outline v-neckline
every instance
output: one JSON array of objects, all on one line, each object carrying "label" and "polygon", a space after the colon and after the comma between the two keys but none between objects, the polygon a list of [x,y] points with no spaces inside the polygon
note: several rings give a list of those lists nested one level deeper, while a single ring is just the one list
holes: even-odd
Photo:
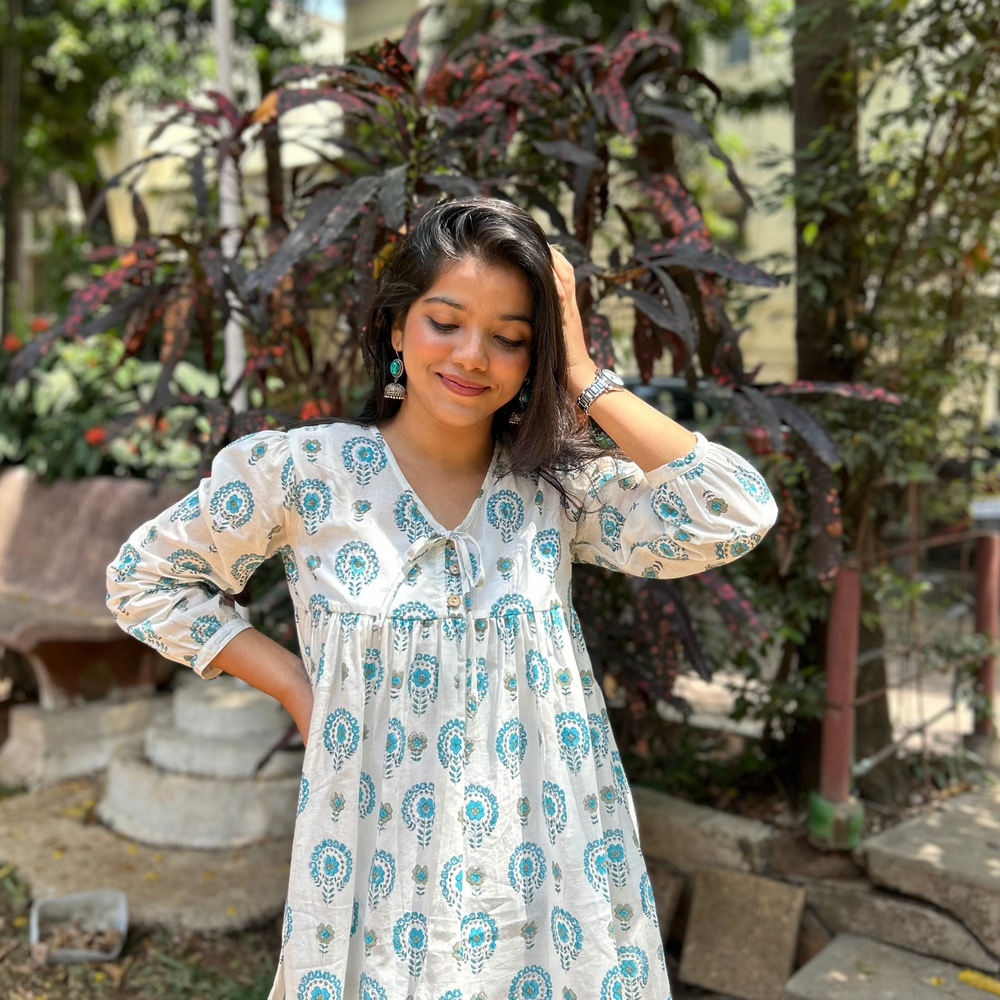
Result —
[{"label": "v-neckline", "polygon": [[466,531],[469,524],[474,518],[485,497],[490,478],[494,474],[500,451],[500,442],[495,440],[493,453],[481,486],[469,509],[463,519],[455,528],[446,528],[434,517],[429,508],[409,482],[403,473],[388,443],[384,438],[377,426],[373,424],[371,429],[386,455],[386,460],[403,489],[409,492],[420,506],[428,522],[435,531],[443,535],[450,535],[456,532]]}]

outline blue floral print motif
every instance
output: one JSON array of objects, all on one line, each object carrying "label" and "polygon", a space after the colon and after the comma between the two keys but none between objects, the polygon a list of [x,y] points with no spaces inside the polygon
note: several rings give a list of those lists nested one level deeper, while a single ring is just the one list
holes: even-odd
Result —
[{"label": "blue floral print motif", "polygon": [[505,581],[509,581],[514,567],[514,562],[510,557],[504,556],[500,556],[497,561],[496,565],[497,569],[501,576]]},{"label": "blue floral print motif", "polygon": [[518,718],[514,718],[506,721],[499,729],[495,744],[496,753],[502,765],[506,767],[512,778],[516,778],[520,771],[520,763],[525,758],[527,739],[525,728]]},{"label": "blue floral print motif", "polygon": [[550,683],[550,673],[548,661],[537,649],[530,649],[526,655],[526,678],[529,687],[536,697],[541,698],[548,694]]},{"label": "blue floral print motif", "polygon": [[651,499],[652,508],[657,516],[666,523],[672,525],[684,525],[693,523],[682,498],[670,489],[670,483],[663,483],[654,490]]},{"label": "blue floral print motif", "polygon": [[362,522],[366,513],[371,509],[372,505],[370,501],[363,499],[358,499],[353,502],[351,507],[354,521],[358,522]]},{"label": "blue floral print motif", "polygon": [[[119,559],[116,565],[116,582],[121,583],[134,574],[141,561],[141,557],[137,549],[129,543],[125,543],[122,547]],[[208,571],[207,562],[206,564],[206,572]]]},{"label": "blue floral print motif", "polygon": [[369,878],[368,899],[368,905],[371,910],[376,910],[380,902],[388,898],[395,886],[396,878],[396,864],[392,855],[387,851],[380,849],[374,852]]},{"label": "blue floral print motif", "polygon": [[627,884],[629,868],[624,838],[621,830],[616,829],[604,832],[605,855],[607,870],[612,882],[616,887],[621,888]]},{"label": "blue floral print motif", "polygon": [[342,459],[346,470],[355,475],[358,486],[363,487],[368,486],[374,477],[385,469],[387,462],[385,453],[381,442],[367,437],[358,436],[347,439],[342,448]]},{"label": "blue floral print motif", "polygon": [[[475,673],[473,672],[471,658],[467,659],[466,670],[466,709],[469,716],[474,717],[478,710],[479,705],[487,695],[489,683],[489,676],[486,666],[486,661],[484,657],[477,657]],[[473,690],[473,677],[475,677],[475,686]]]},{"label": "blue floral print motif", "polygon": [[771,493],[765,481],[758,473],[743,465],[734,463],[737,481],[741,484],[748,495],[759,504],[767,504],[771,499]]},{"label": "blue floral print motif", "polygon": [[499,933],[496,923],[488,913],[481,911],[465,915],[461,922],[461,944],[463,958],[469,961],[474,975],[480,974],[485,963],[494,953]]},{"label": "blue floral print motif", "polygon": [[546,576],[550,581],[554,581],[561,562],[561,543],[558,529],[553,528],[540,531],[533,538],[530,551],[530,558],[531,564],[535,571]]},{"label": "blue floral print motif", "polygon": [[569,971],[571,962],[578,957],[582,949],[584,936],[580,923],[570,912],[560,907],[553,907],[551,915],[551,931],[554,947],[559,957],[561,966],[564,971]]},{"label": "blue floral print motif", "polygon": [[555,845],[556,835],[564,831],[567,819],[567,812],[565,794],[558,784],[548,781],[542,781],[542,809],[545,819],[550,844]]},{"label": "blue floral print motif", "polygon": [[313,594],[309,600],[308,608],[312,624],[314,628],[318,627],[320,623],[325,617],[329,617],[333,613],[328,601],[322,594]]},{"label": "blue floral print motif", "polygon": [[629,787],[620,755],[618,751],[612,751],[610,755],[612,773],[614,778],[616,799],[619,804],[627,805],[629,793]]},{"label": "blue floral print motif", "polygon": [[217,489],[210,499],[209,512],[213,518],[212,527],[214,531],[220,532],[229,528],[235,530],[246,524],[250,519],[254,511],[254,500],[252,492],[248,484],[240,480],[234,480]]},{"label": "blue floral print motif", "polygon": [[280,482],[283,493],[283,501],[282,505],[284,509],[289,510],[294,500],[295,485],[294,464],[293,458],[289,457],[284,464],[281,473]]},{"label": "blue floral print motif", "polygon": [[622,531],[625,521],[625,517],[615,506],[606,505],[601,508],[599,515],[599,521],[601,528],[601,542],[614,552],[620,552],[620,543]]},{"label": "blue floral print motif", "polygon": [[429,703],[436,701],[438,693],[439,668],[437,658],[431,654],[421,653],[416,655],[409,668],[407,683],[407,689],[410,696],[414,714],[419,716],[425,713]]},{"label": "blue floral print motif", "polygon": [[486,504],[486,514],[489,524],[500,532],[502,540],[507,544],[511,541],[515,533],[521,529],[524,521],[524,506],[521,497],[512,490],[502,490],[489,497]]},{"label": "blue floral print motif", "polygon": [[402,765],[406,741],[405,732],[402,722],[397,718],[390,718],[388,725],[386,738],[385,777],[391,777],[395,769]]},{"label": "blue floral print motif", "polygon": [[332,492],[329,487],[324,481],[317,479],[308,479],[299,483],[295,491],[295,504],[297,512],[302,519],[307,535],[314,535],[329,515],[332,507]]},{"label": "blue floral print motif", "polygon": [[266,454],[268,446],[266,442],[258,442],[251,447],[248,459],[248,465],[256,465],[259,460]]},{"label": "blue floral print motif", "polygon": [[623,946],[618,948],[618,968],[621,980],[623,1000],[642,1000],[642,993],[648,982],[649,965],[647,955],[641,948],[634,946]]},{"label": "blue floral print motif", "polygon": [[360,776],[359,789],[359,814],[360,818],[365,818],[373,812],[375,806],[376,794],[374,782],[370,775],[363,771]]},{"label": "blue floral print motif", "polygon": [[479,848],[482,844],[484,837],[489,836],[493,833],[499,816],[499,810],[497,798],[491,790],[480,784],[470,784],[465,787],[465,802],[462,818],[469,844],[474,848]]},{"label": "blue floral print motif", "polygon": [[437,750],[440,763],[448,772],[451,782],[456,784],[461,780],[465,753],[465,721],[457,718],[448,721],[441,726],[437,742]]},{"label": "blue floral print motif", "polygon": [[321,442],[317,439],[307,439],[301,444],[301,449],[305,455],[308,462],[315,463],[321,452],[322,448]]},{"label": "blue floral print motif", "polygon": [[286,902],[284,918],[284,929],[282,941],[283,948],[290,939],[293,928],[293,913],[290,905]]},{"label": "blue floral print motif", "polygon": [[201,515],[200,502],[200,495],[196,489],[176,504],[170,516],[170,522],[188,522],[196,519]]},{"label": "blue floral print motif", "polygon": [[297,815],[301,815],[307,804],[309,796],[309,782],[303,774],[300,779],[300,791],[297,809]]},{"label": "blue floral print motif", "polygon": [[263,555],[251,553],[244,553],[234,562],[230,570],[230,574],[236,582],[241,588],[245,586],[250,577],[259,567],[263,563],[265,558]]},{"label": "blue floral print motif", "polygon": [[421,637],[426,638],[429,634],[429,624],[438,618],[433,609],[423,602],[413,601],[401,604],[393,610],[390,622],[393,633],[393,646],[396,651],[405,652],[408,648],[410,639],[416,623],[421,622]]},{"label": "blue floral print motif", "polygon": [[384,989],[378,982],[378,981],[366,973],[363,973],[360,978],[359,995],[359,1000],[388,1000],[387,995]]},{"label": "blue floral print motif", "polygon": [[654,896],[650,880],[647,873],[643,871],[639,883],[640,897],[643,913],[646,917],[652,921],[654,927],[658,929],[659,925]]},{"label": "blue floral print motif", "polygon": [[171,572],[177,574],[184,573],[198,575],[207,575],[211,573],[211,567],[207,560],[200,555],[189,549],[177,549],[167,557],[170,564]]},{"label": "blue floral print motif", "polygon": [[453,641],[458,642],[465,636],[467,629],[466,620],[461,617],[448,617],[443,620],[442,627],[446,639]]},{"label": "blue floral print motif", "polygon": [[601,769],[608,755],[608,724],[605,716],[598,713],[589,713],[588,718],[590,739],[596,767]]},{"label": "blue floral print motif", "polygon": [[365,658],[362,669],[365,686],[365,706],[378,693],[384,680],[385,671],[380,650],[372,647],[365,650]]},{"label": "blue floral print motif", "polygon": [[496,620],[498,634],[504,646],[505,651],[511,655],[514,651],[514,640],[520,633],[522,615],[533,627],[534,621],[534,608],[522,594],[507,594],[496,601],[491,608],[490,615]]},{"label": "blue floral print motif", "polygon": [[435,815],[434,786],[433,782],[421,782],[411,787],[404,796],[401,808],[401,815],[408,830],[416,832],[418,845],[425,848],[430,843]]},{"label": "blue floral print motif", "polygon": [[508,867],[508,880],[512,888],[520,894],[526,905],[531,903],[535,892],[544,882],[547,876],[547,864],[543,851],[537,844],[527,842],[520,845],[512,852]]},{"label": "blue floral print motif", "polygon": [[343,1000],[341,983],[339,979],[334,973],[324,970],[316,970],[308,973],[301,980],[298,988],[296,1000]]},{"label": "blue floral print motif", "polygon": [[588,842],[584,849],[583,860],[584,870],[589,883],[595,892],[601,893],[606,900],[610,900],[608,881],[608,872],[607,859],[604,841],[603,837]]},{"label": "blue floral print motif", "polygon": [[276,554],[280,556],[283,564],[286,580],[290,584],[294,584],[298,582],[299,576],[298,566],[293,548],[289,545],[285,545],[278,549]]},{"label": "blue floral print motif", "polygon": [[394,519],[397,527],[400,531],[404,532],[411,543],[416,541],[420,538],[429,536],[433,531],[411,491],[406,490],[398,497],[393,508]]},{"label": "blue floral print motif", "polygon": [[729,506],[725,500],[706,491],[703,495],[706,509],[712,514],[716,516],[721,516],[728,512]]},{"label": "blue floral print motif", "polygon": [[195,619],[190,628],[190,634],[193,640],[199,645],[203,645],[216,633],[222,628],[222,622],[214,615],[203,615]]},{"label": "blue floral print motif", "polygon": [[331,904],[336,893],[343,891],[351,877],[353,864],[351,851],[341,842],[330,839],[324,839],[314,848],[310,860],[310,874],[314,883],[321,891],[324,903]]},{"label": "blue floral print motif", "polygon": [[360,739],[360,728],[357,720],[347,709],[342,707],[329,714],[324,727],[323,736],[324,745],[332,759],[334,770],[339,772],[345,764],[357,751]]},{"label": "blue floral print motif", "polygon": [[462,890],[463,872],[462,867],[464,858],[460,855],[456,855],[449,858],[443,867],[439,881],[442,896],[448,906],[454,908],[461,898]]},{"label": "blue floral print motif", "polygon": [[556,715],[555,722],[560,757],[565,761],[570,771],[574,773],[580,773],[583,762],[590,750],[590,741],[588,728],[586,722],[580,714],[575,712],[564,712]]},{"label": "blue floral print motif", "polygon": [[393,948],[397,957],[406,964],[411,976],[418,977],[421,973],[428,946],[426,919],[424,915],[416,911],[404,913],[395,923],[393,929]]},{"label": "blue floral print motif", "polygon": [[134,625],[130,625],[126,630],[128,634],[149,646],[163,652],[167,652],[167,646],[155,632],[150,623],[147,621]]},{"label": "blue floral print motif", "polygon": [[553,1000],[551,979],[548,973],[538,964],[525,967],[513,977],[508,994],[508,1000]]},{"label": "blue floral print motif", "polygon": [[425,734],[417,732],[412,732],[407,740],[407,744],[410,755],[410,759],[419,764],[423,752],[426,748],[428,740]]},{"label": "blue floral print motif", "polygon": [[373,547],[365,542],[355,540],[345,543],[339,550],[335,562],[335,572],[339,581],[346,586],[351,597],[357,597],[363,588],[375,580],[379,572],[379,560]]}]

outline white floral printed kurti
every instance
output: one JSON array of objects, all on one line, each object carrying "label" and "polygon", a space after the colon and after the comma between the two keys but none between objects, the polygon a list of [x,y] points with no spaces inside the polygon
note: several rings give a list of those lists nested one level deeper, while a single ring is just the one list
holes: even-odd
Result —
[{"label": "white floral printed kurti", "polygon": [[764,481],[734,453],[700,436],[693,452],[645,475],[633,464],[606,457],[565,481],[583,514],[544,481],[505,473],[501,451],[462,525],[447,531],[421,506],[376,428],[340,423],[248,435],[221,450],[208,476],[189,496],[134,532],[108,571],[108,606],[126,631],[209,679],[218,673],[211,660],[247,624],[224,597],[239,592],[262,560],[280,554],[294,601],[299,643],[316,692],[302,779],[275,1000],[667,1000],[670,992],[651,887],[641,855],[630,792],[571,602],[571,561],[592,562],[632,574],[674,578],[731,560],[751,549],[775,519],[776,507]]}]

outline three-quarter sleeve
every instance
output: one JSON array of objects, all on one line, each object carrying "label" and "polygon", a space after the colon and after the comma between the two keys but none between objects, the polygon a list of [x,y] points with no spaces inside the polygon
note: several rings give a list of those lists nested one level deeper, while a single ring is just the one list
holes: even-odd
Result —
[{"label": "three-quarter sleeve", "polygon": [[207,680],[222,672],[209,665],[225,645],[250,624],[239,615],[232,600],[263,561],[289,544],[290,507],[294,496],[294,465],[286,432],[266,430],[245,436],[222,449],[214,459],[210,474],[182,500],[133,531],[107,570],[107,606],[123,630],[160,652],[166,658],[186,664]]},{"label": "three-quarter sleeve", "polygon": [[733,561],[753,549],[777,519],[777,506],[763,478],[733,451],[698,434],[695,446],[688,454],[645,474],[632,462],[609,455],[597,459],[574,476],[569,492],[581,501],[575,510],[570,504],[570,517],[577,517],[572,547],[574,561],[595,564],[636,576],[668,578],[692,574]]}]

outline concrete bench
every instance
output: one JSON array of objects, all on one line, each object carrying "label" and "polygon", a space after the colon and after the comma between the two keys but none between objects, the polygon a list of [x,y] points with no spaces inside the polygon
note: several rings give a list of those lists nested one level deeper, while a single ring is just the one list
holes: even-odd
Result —
[{"label": "concrete bench", "polygon": [[176,489],[154,493],[151,482],[104,476],[46,484],[23,466],[15,466],[0,472],[0,653],[9,648],[29,662],[37,679],[41,709],[54,710],[102,697],[121,700],[149,692],[174,665],[123,632],[106,608],[106,569],[131,531],[185,495]]}]

